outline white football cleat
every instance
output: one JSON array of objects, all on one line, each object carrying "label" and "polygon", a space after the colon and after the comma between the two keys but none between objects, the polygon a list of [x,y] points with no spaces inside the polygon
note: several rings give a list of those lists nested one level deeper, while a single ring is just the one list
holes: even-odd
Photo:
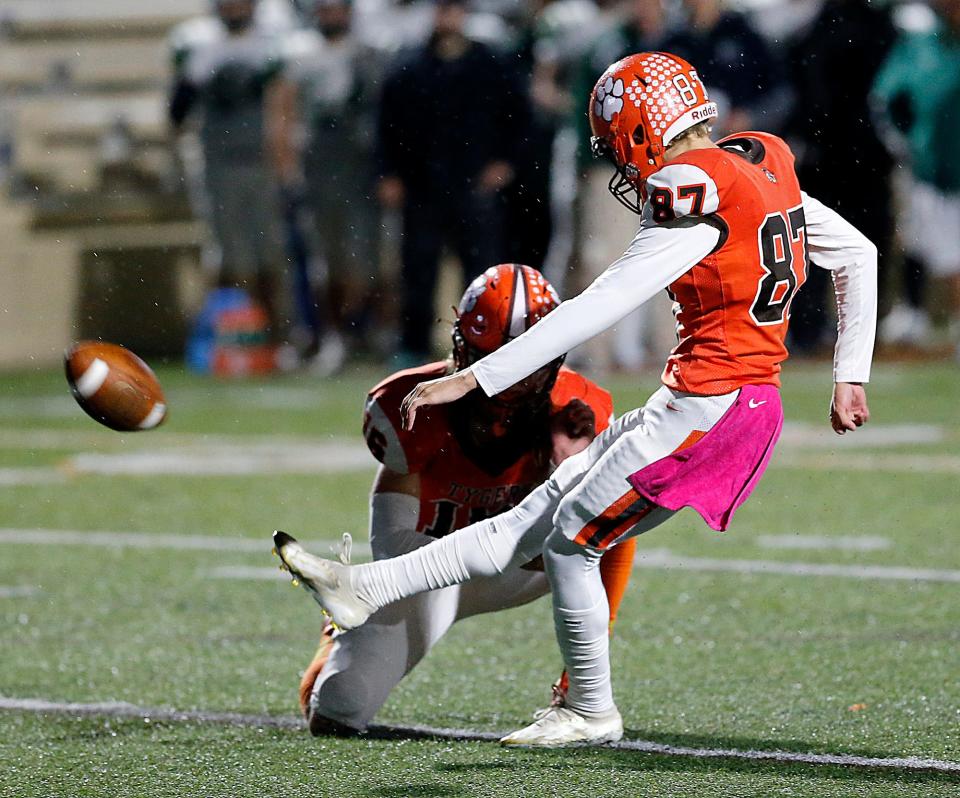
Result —
[{"label": "white football cleat", "polygon": [[603,716],[586,716],[566,707],[560,706],[553,706],[541,713],[535,722],[502,738],[500,743],[507,746],[551,748],[600,745],[620,740],[623,735],[623,723],[619,712],[615,707]]},{"label": "white football cleat", "polygon": [[300,584],[311,594],[337,628],[346,630],[362,625],[374,610],[359,598],[352,589],[349,574],[350,566],[335,561],[323,559],[307,552],[293,537],[282,531],[275,531],[273,535],[274,551],[279,557],[283,568],[292,575],[294,584]]}]

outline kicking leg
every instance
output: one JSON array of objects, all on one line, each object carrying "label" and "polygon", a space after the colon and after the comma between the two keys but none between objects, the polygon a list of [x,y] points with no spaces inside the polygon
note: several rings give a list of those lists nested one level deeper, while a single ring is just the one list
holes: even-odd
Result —
[{"label": "kicking leg", "polygon": [[641,423],[644,411],[636,410],[618,419],[582,452],[566,460],[549,479],[531,493],[515,508],[494,518],[466,527],[418,551],[388,560],[346,568],[306,553],[298,543],[283,533],[275,533],[276,549],[286,567],[312,594],[338,625],[348,629],[360,625],[377,609],[408,596],[457,584],[479,577],[492,577],[503,573],[507,568],[527,562],[541,553],[544,541],[552,529],[552,518],[564,495],[574,488],[614,441]]}]

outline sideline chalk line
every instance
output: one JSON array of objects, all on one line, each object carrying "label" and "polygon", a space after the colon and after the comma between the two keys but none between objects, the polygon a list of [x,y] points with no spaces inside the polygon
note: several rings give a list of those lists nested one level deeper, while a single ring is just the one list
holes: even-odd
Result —
[{"label": "sideline chalk line", "polygon": [[[78,703],[49,701],[41,699],[19,699],[0,696],[0,710],[96,717],[139,718],[168,722],[204,723],[263,728],[302,729],[305,723],[299,717],[222,712],[188,711],[141,707],[125,702]],[[950,773],[960,773],[960,762],[914,757],[870,757],[855,755],[802,753],[771,750],[713,749],[671,745],[641,740],[622,740],[604,747],[617,750],[695,758],[727,758],[760,761],[868,768],[883,768]],[[419,725],[388,725],[374,724],[369,727],[367,736],[374,738],[446,739],[460,741],[496,742],[501,737],[500,733]]]}]

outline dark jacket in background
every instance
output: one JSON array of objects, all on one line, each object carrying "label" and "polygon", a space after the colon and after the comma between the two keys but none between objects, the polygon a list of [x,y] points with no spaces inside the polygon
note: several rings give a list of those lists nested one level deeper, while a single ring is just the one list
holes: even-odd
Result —
[{"label": "dark jacket in background", "polygon": [[695,65],[708,90],[713,94],[721,92],[731,108],[750,110],[757,121],[756,127],[776,132],[780,130],[789,96],[781,91],[785,86],[783,67],[772,56],[766,44],[742,14],[726,11],[710,31],[698,31],[691,27],[684,27],[669,34],[663,44],[663,50],[676,54]]},{"label": "dark jacket in background", "polygon": [[[874,78],[896,37],[887,11],[878,9],[864,0],[827,0],[811,26],[794,42],[789,56],[796,102],[788,133],[798,156],[797,171],[803,189],[842,215],[877,245],[880,251],[880,279],[887,273],[885,256],[892,232],[890,173],[892,163],[874,128],[867,100]],[[791,316],[791,341],[799,352],[817,350],[827,336],[828,273],[821,269],[810,269],[808,283],[794,300]]]},{"label": "dark jacket in background", "polygon": [[515,131],[513,123],[515,95],[494,52],[482,44],[471,42],[463,56],[453,61],[439,59],[429,45],[400,56],[386,78],[381,101],[378,128],[378,162],[380,174],[400,177],[409,196],[433,195],[441,203],[444,196],[460,197],[489,162],[496,160],[514,161]]}]

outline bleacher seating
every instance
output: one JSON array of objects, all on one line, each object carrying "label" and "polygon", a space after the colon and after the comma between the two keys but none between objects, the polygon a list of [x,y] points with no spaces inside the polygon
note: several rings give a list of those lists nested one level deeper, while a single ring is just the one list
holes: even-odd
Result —
[{"label": "bleacher seating", "polygon": [[[0,229],[9,245],[0,257],[0,286],[17,289],[20,333],[32,318],[27,335],[5,336],[8,345],[0,348],[0,364],[25,364],[56,357],[72,333],[78,332],[72,311],[84,280],[91,278],[88,250],[111,243],[145,253],[170,251],[176,260],[162,279],[179,281],[183,254],[203,239],[200,225],[159,212],[155,221],[144,218],[157,205],[156,198],[127,193],[128,189],[104,188],[101,151],[106,134],[121,121],[130,135],[138,169],[160,176],[171,168],[166,138],[165,93],[168,77],[167,35],[173,24],[209,9],[207,0],[164,0],[160,4],[133,0],[5,0],[0,7],[0,148],[11,160],[6,166],[8,196],[0,198]],[[90,210],[92,228],[56,228],[78,208]],[[119,203],[127,213],[109,215]]]}]

